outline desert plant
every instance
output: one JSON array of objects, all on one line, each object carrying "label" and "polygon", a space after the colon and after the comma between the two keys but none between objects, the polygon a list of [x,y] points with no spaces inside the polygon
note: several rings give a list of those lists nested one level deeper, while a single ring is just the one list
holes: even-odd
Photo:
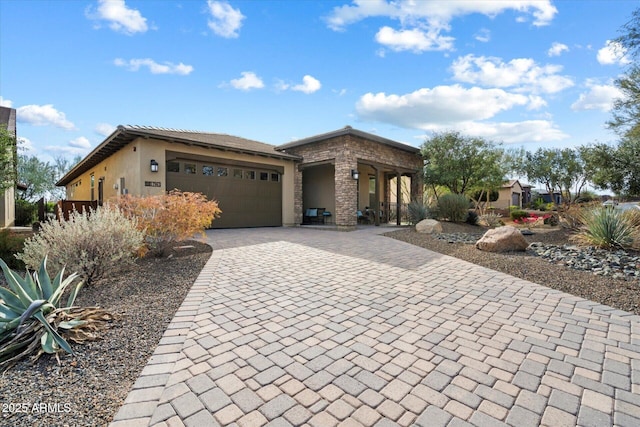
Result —
[{"label": "desert plant", "polygon": [[449,193],[439,198],[438,203],[439,214],[441,218],[446,219],[452,222],[464,222],[468,215],[469,201],[465,195]]},{"label": "desert plant", "polygon": [[137,253],[144,244],[144,234],[136,228],[136,221],[126,217],[117,209],[106,205],[95,210],[91,209],[82,213],[72,211],[67,221],[54,220],[42,223],[40,232],[25,241],[23,253],[16,255],[31,269],[36,269],[39,263],[45,256],[49,255],[51,270],[59,270],[64,266],[78,273],[89,285],[104,276],[120,269],[125,265],[133,262]]},{"label": "desert plant", "polygon": [[15,255],[21,252],[23,249],[26,236],[14,233],[7,229],[2,229],[0,232],[0,258],[6,260],[6,264],[11,268],[23,270],[25,267],[24,263],[16,258]]},{"label": "desert plant", "polygon": [[583,225],[581,229],[574,237],[575,240],[601,248],[608,249],[619,248],[626,249],[631,247],[638,236],[638,229],[634,226],[630,217],[618,210],[599,207],[600,208],[587,209],[582,212],[581,221]]},{"label": "desert plant", "polygon": [[522,220],[523,218],[527,218],[529,215],[526,211],[517,209],[513,210],[511,210],[510,215],[511,219],[515,221],[516,220]]},{"label": "desert plant", "polygon": [[485,214],[480,217],[480,223],[493,228],[498,227],[504,225],[503,221],[501,219],[501,215],[494,212],[490,212],[486,214]]},{"label": "desert plant", "polygon": [[410,224],[414,225],[425,219],[429,218],[429,210],[427,206],[420,202],[415,200],[407,205],[408,211],[408,219]]},{"label": "desert plant", "polygon": [[167,194],[142,197],[129,196],[120,198],[117,204],[126,216],[136,219],[139,230],[145,232],[145,240],[150,250],[160,256],[176,242],[193,238],[197,234],[204,235],[205,229],[210,227],[213,220],[219,216],[221,212],[216,201],[210,201],[201,193],[184,192],[173,190]]},{"label": "desert plant", "polygon": [[479,217],[478,213],[474,210],[469,210],[468,213],[467,220],[466,218],[466,223],[473,225],[478,225],[479,221]]},{"label": "desert plant", "polygon": [[[31,354],[36,358],[45,353],[53,354],[62,351],[73,354],[71,347],[62,335],[67,335],[72,341],[79,342],[95,338],[92,331],[97,329],[102,322],[111,320],[112,316],[96,307],[84,310],[73,307],[77,295],[82,285],[75,273],[64,278],[64,267],[52,280],[47,271],[47,258],[45,257],[37,270],[31,274],[28,272],[22,277],[8,267],[1,258],[0,263],[8,288],[0,287],[0,369],[7,369],[21,358]],[[67,305],[60,306],[62,296],[68,292]]]}]

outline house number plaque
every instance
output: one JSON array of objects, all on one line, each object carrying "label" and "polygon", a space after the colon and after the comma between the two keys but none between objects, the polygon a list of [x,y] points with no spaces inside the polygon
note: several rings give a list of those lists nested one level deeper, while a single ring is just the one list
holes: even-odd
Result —
[{"label": "house number plaque", "polygon": [[161,187],[161,182],[151,181],[145,181],[145,186],[148,187]]}]

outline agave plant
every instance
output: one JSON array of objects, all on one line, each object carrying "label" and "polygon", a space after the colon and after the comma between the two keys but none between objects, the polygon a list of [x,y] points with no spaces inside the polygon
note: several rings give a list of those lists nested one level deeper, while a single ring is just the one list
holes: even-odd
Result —
[{"label": "agave plant", "polygon": [[[8,367],[23,356],[33,353],[39,347],[36,357],[43,353],[56,353],[61,350],[73,354],[70,344],[58,333],[58,327],[65,330],[80,327],[88,321],[69,317],[68,312],[72,309],[76,297],[83,283],[78,281],[75,273],[64,278],[64,267],[52,280],[46,269],[46,256],[37,271],[31,274],[28,270],[23,277],[10,269],[1,258],[0,263],[8,288],[0,287],[0,367]],[[60,301],[67,288],[71,289],[65,306],[60,307]]]}]

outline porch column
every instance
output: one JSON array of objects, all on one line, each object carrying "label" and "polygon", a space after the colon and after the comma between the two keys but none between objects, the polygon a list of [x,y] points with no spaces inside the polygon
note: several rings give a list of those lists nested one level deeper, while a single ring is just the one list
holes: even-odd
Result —
[{"label": "porch column", "polygon": [[303,181],[302,177],[303,173],[300,167],[300,163],[294,167],[294,225],[301,225],[303,221],[303,187],[302,183]]},{"label": "porch column", "polygon": [[347,230],[356,228],[357,223],[357,187],[358,181],[353,179],[351,170],[358,169],[357,158],[349,156],[336,156],[334,180],[335,188],[335,223],[338,228]]},{"label": "porch column", "polygon": [[421,171],[417,172],[418,173],[411,174],[411,201],[417,200],[422,203],[423,201],[424,186],[423,181],[423,176]]},{"label": "porch column", "polygon": [[396,193],[396,223],[399,227],[401,224],[401,212],[402,196],[401,194],[402,188],[401,184],[402,176],[400,172],[397,172],[396,175],[397,184]]},{"label": "porch column", "polygon": [[381,180],[380,178],[381,174],[379,168],[373,167],[375,174],[375,197],[374,195],[375,203],[374,212],[375,218],[374,222],[376,226],[380,226],[380,211],[381,207],[380,198],[380,185]]}]

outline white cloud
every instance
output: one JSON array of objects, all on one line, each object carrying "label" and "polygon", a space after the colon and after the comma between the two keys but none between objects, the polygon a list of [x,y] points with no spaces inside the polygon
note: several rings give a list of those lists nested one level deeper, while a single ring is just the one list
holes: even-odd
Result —
[{"label": "white cloud", "polygon": [[[519,144],[533,142],[549,142],[562,140],[568,138],[569,136],[556,127],[553,122],[545,120],[528,120],[530,121],[512,122],[468,122],[457,125],[455,129],[463,133],[480,137],[508,144]],[[444,131],[448,129],[435,129],[435,130]]]},{"label": "white cloud", "polygon": [[236,38],[239,36],[238,32],[242,25],[242,21],[246,18],[238,9],[233,9],[228,3],[217,1],[209,0],[207,2],[212,19],[208,21],[209,28],[217,35],[227,38]]},{"label": "white cloud", "polygon": [[115,31],[130,35],[137,33],[143,33],[149,30],[145,19],[138,10],[134,9],[128,8],[124,0],[99,0],[97,9],[94,13],[91,9],[87,9],[86,16],[91,19],[108,21],[111,29]]},{"label": "white cloud", "polygon": [[574,85],[573,81],[568,77],[557,74],[562,71],[562,67],[558,65],[537,65],[533,59],[527,58],[518,58],[505,63],[500,58],[479,56],[470,54],[459,58],[452,64],[453,78],[458,81],[486,86],[507,88],[512,87],[519,91],[526,91],[548,93],[555,93]]},{"label": "white cloud", "polygon": [[242,72],[240,78],[231,80],[231,84],[234,88],[245,91],[248,91],[252,89],[260,89],[264,87],[264,84],[261,78],[257,76],[254,72]]},{"label": "white cloud", "polygon": [[106,123],[98,123],[94,129],[95,132],[100,135],[104,136],[108,136],[116,130],[116,126]]},{"label": "white cloud", "polygon": [[571,105],[572,110],[576,111],[593,110],[599,110],[605,112],[609,112],[612,108],[615,100],[623,97],[623,92],[613,85],[602,85],[587,81],[588,92],[580,94],[579,99]]},{"label": "white cloud", "polygon": [[485,28],[481,28],[474,36],[474,38],[478,41],[485,43],[490,41],[491,39],[491,31]]},{"label": "white cloud", "polygon": [[36,150],[32,142],[32,141],[27,138],[18,136],[17,138],[17,142],[19,154],[24,154],[28,155],[35,154]]},{"label": "white cloud", "polygon": [[66,119],[65,113],[59,111],[54,108],[52,104],[45,105],[26,105],[17,109],[17,121],[27,123],[38,126],[52,125],[67,130],[72,130],[75,128],[74,124]]},{"label": "white cloud", "polygon": [[440,35],[439,32],[434,30],[426,31],[417,28],[409,30],[403,30],[397,31],[390,27],[386,26],[380,29],[375,37],[379,43],[395,51],[403,51],[408,50],[416,52],[429,51],[433,51],[452,50],[454,38]]},{"label": "white cloud", "polygon": [[611,40],[607,40],[604,47],[599,50],[597,54],[597,59],[600,64],[607,65],[614,65],[612,64],[624,65],[628,64],[632,61],[626,56],[626,49],[619,43]]},{"label": "white cloud", "polygon": [[304,93],[309,94],[313,93],[317,91],[322,87],[320,81],[309,75],[305,75],[303,78],[303,83],[291,87],[291,90],[295,91],[299,91]]},{"label": "white cloud", "polygon": [[548,56],[552,57],[555,56],[560,56],[563,52],[567,52],[569,51],[569,47],[565,44],[557,42],[553,42],[551,47],[547,52]]},{"label": "white cloud", "polygon": [[[430,1],[400,0],[395,1],[377,0],[354,0],[351,5],[336,6],[326,20],[327,24],[332,30],[341,31],[351,24],[372,17],[386,17],[400,21],[401,30],[396,30],[386,26],[381,28],[376,37],[377,41],[395,50],[410,50],[418,53],[427,50],[453,50],[453,38],[441,35],[441,33],[450,31],[450,23],[454,18],[472,14],[481,14],[492,17],[507,11],[514,11],[533,16],[533,25],[538,26],[548,25],[553,19],[557,11],[550,0],[513,0],[491,1],[450,1],[446,0]],[[526,20],[521,14],[517,20],[522,23]]]},{"label": "white cloud", "polygon": [[89,140],[85,137],[81,136],[70,141],[68,145],[75,148],[87,149],[91,147],[91,144]]},{"label": "white cloud", "polygon": [[182,63],[174,64],[170,62],[158,63],[149,58],[133,59],[127,61],[120,58],[118,58],[113,61],[116,66],[123,67],[131,71],[137,71],[142,67],[147,67],[152,74],[167,74],[188,75],[195,69],[190,65],[186,65]]},{"label": "white cloud", "polygon": [[12,102],[11,100],[5,99],[1,96],[0,97],[0,106],[5,107],[11,108],[13,103]]},{"label": "white cloud", "polygon": [[434,125],[443,125],[448,126],[461,122],[489,119],[501,111],[509,110],[515,106],[524,106],[528,104],[529,100],[526,96],[507,92],[501,89],[465,88],[459,85],[437,86],[432,89],[424,88],[405,95],[387,95],[383,93],[368,93],[362,96],[356,105],[356,110],[359,116],[364,119],[394,124],[399,126],[420,129],[428,129]]}]

